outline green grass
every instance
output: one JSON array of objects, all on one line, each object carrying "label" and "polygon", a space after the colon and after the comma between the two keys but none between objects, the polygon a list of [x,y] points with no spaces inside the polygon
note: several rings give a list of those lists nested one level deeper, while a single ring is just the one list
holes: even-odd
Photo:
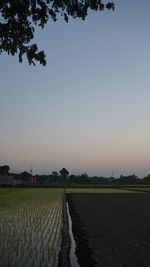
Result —
[{"label": "green grass", "polygon": [[[67,188],[66,191],[66,193],[130,193],[132,192],[130,190],[126,190],[113,188]],[[137,191],[132,191],[134,193],[140,193]]]}]

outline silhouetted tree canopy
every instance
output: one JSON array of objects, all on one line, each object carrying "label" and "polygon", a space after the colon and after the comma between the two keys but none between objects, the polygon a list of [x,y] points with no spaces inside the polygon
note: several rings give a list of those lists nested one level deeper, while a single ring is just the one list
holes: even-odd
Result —
[{"label": "silhouetted tree canopy", "polygon": [[35,25],[36,25],[42,28],[45,26],[49,19],[51,19],[56,22],[59,14],[64,17],[65,22],[68,22],[69,17],[76,18],[80,18],[84,20],[88,14],[88,9],[99,11],[106,9],[114,10],[114,3],[110,2],[106,3],[107,4],[102,3],[102,0],[0,0],[0,55],[2,52],[6,52],[10,55],[15,55],[17,52],[19,55],[19,62],[22,62],[24,53],[27,57],[28,63],[35,65],[35,61],[38,61],[41,65],[46,65],[45,55],[44,51],[38,52],[37,44],[30,44],[34,37]]},{"label": "silhouetted tree canopy", "polygon": [[60,171],[60,173],[65,179],[69,174],[69,173],[66,168],[62,168]]},{"label": "silhouetted tree canopy", "polygon": [[8,175],[10,168],[8,165],[3,165],[5,166],[0,166],[0,175]]},{"label": "silhouetted tree canopy", "polygon": [[58,172],[54,171],[52,173],[53,176],[58,176]]}]

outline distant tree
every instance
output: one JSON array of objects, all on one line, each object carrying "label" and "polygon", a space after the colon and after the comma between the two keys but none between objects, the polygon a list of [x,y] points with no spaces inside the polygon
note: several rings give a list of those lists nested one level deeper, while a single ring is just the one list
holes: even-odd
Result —
[{"label": "distant tree", "polygon": [[56,182],[54,183],[58,182],[58,172],[54,171],[52,173],[53,182]]},{"label": "distant tree", "polygon": [[134,180],[139,178],[134,174],[130,175],[129,177]]},{"label": "distant tree", "polygon": [[138,177],[134,174],[127,176],[120,175],[120,182],[125,184],[130,183],[128,184],[136,183],[138,181]]},{"label": "distant tree", "polygon": [[107,4],[102,3],[102,0],[0,0],[0,53],[5,51],[10,55],[14,55],[19,52],[19,62],[22,62],[24,53],[26,55],[29,63],[35,65],[35,61],[37,61],[45,67],[46,63],[44,51],[38,52],[37,44],[31,44],[31,42],[34,38],[35,26],[39,26],[43,29],[47,22],[51,19],[56,22],[59,14],[64,17],[65,22],[68,22],[69,17],[76,18],[80,18],[84,20],[88,14],[89,9],[97,11],[100,11],[105,9],[114,10],[114,3],[110,2],[106,3]]},{"label": "distant tree", "polygon": [[58,176],[58,172],[54,171],[52,173],[53,176],[57,177]]},{"label": "distant tree", "polygon": [[46,182],[46,178],[45,175],[40,175],[38,180],[40,184],[44,184]]},{"label": "distant tree", "polygon": [[143,180],[147,182],[150,182],[150,175],[149,173],[146,177],[145,176]]},{"label": "distant tree", "polygon": [[66,168],[62,168],[60,171],[60,173],[63,177],[64,179],[68,177],[69,173]]},{"label": "distant tree", "polygon": [[3,165],[5,166],[1,166],[0,169],[0,175],[8,175],[9,173],[10,167],[7,165]]},{"label": "distant tree", "polygon": [[88,178],[88,174],[87,173],[83,173],[82,175],[81,173],[81,177],[86,178]]},{"label": "distant tree", "polygon": [[84,173],[80,175],[80,181],[84,183],[87,182],[88,182],[88,175],[85,173]]},{"label": "distant tree", "polygon": [[70,175],[70,181],[72,182],[76,182],[76,180],[77,176],[75,175]]}]

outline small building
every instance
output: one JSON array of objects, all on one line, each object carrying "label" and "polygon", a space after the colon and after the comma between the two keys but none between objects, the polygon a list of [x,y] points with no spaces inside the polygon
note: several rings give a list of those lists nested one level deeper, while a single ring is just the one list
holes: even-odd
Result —
[{"label": "small building", "polygon": [[32,184],[36,183],[36,178],[32,175],[29,173],[25,171],[26,172],[24,172],[20,174],[14,174],[14,173],[3,175],[0,174],[0,186],[12,186],[26,184]]},{"label": "small building", "polygon": [[36,178],[32,175],[29,173],[25,171],[26,172],[22,172],[22,173],[18,175],[18,180],[21,180],[22,182],[22,184],[32,184],[36,183]]},{"label": "small building", "polygon": [[24,184],[23,183],[23,181],[21,179],[19,174],[14,174],[16,173],[12,174],[13,176],[13,184],[11,185],[15,185],[13,186],[18,185]]}]

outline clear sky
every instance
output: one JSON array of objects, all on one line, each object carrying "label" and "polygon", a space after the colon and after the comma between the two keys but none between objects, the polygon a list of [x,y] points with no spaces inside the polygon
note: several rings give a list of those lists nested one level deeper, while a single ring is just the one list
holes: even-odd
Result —
[{"label": "clear sky", "polygon": [[38,31],[36,37],[40,50],[44,49],[47,55],[47,66],[28,66],[27,62],[19,63],[17,56],[13,57],[4,54],[0,56],[0,164],[9,164],[12,171],[20,171],[29,170],[32,162],[34,173],[50,173],[54,170],[58,171],[63,167],[76,174],[86,172],[90,175],[101,175],[110,176],[113,169],[115,175],[134,173],[142,177],[150,172],[150,29],[150,14],[150,0],[116,0],[116,11],[91,12],[85,21],[71,19],[68,25],[60,19],[57,23],[50,22],[44,31]]}]

